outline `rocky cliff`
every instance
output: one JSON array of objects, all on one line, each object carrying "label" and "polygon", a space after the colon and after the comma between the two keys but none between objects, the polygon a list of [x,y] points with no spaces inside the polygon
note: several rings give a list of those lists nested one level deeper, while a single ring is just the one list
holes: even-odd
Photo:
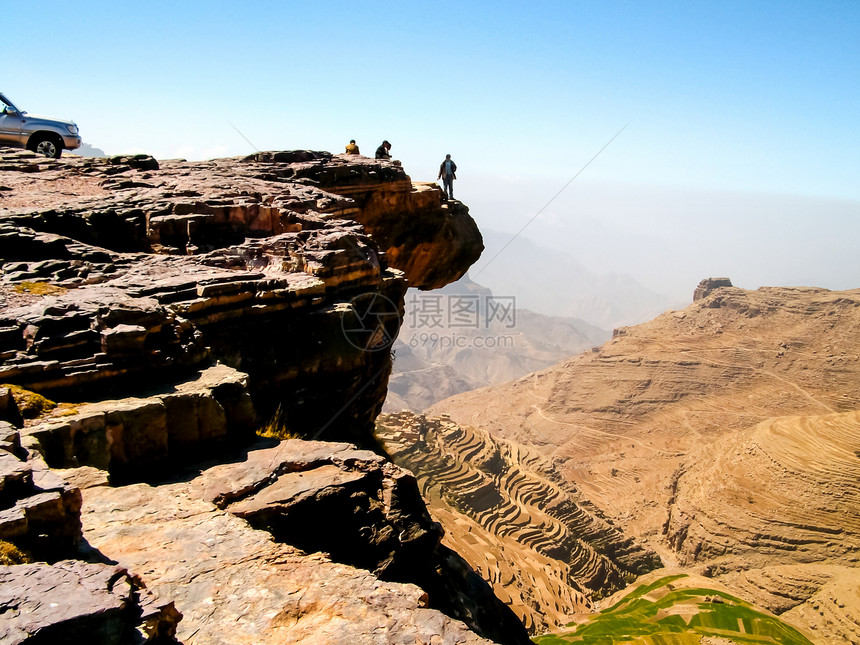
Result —
[{"label": "rocky cliff", "polygon": [[[413,184],[398,164],[301,150],[195,163],[136,157],[48,160],[19,150],[0,153],[0,296],[0,384],[3,416],[1,537],[28,551],[37,564],[7,567],[0,632],[19,643],[41,630],[61,635],[51,642],[75,642],[68,611],[43,611],[27,579],[61,577],[94,598],[78,624],[106,643],[177,637],[182,642],[412,642],[483,642],[478,634],[506,643],[528,642],[523,627],[460,557],[440,544],[442,530],[428,517],[413,476],[374,454],[346,444],[294,440],[259,444],[255,431],[265,424],[276,434],[373,445],[370,429],[384,399],[391,362],[389,347],[399,328],[407,285],[428,289],[458,278],[482,251],[481,237],[463,204],[446,201],[438,188]],[[99,615],[116,617],[94,629]]]},{"label": "rocky cliff", "polygon": [[[125,394],[172,382],[218,361],[249,374],[253,398],[261,414],[270,415],[277,409],[295,431],[313,433],[325,428],[327,437],[363,441],[382,403],[391,362],[385,351],[398,329],[406,284],[427,288],[459,278],[482,251],[480,234],[462,204],[444,201],[440,189],[414,185],[397,164],[300,151],[188,164],[135,158],[46,161],[21,152],[4,155],[0,252],[5,290],[47,280],[58,292],[28,307],[4,311],[0,324],[0,378],[52,396],[88,400],[107,393]],[[331,401],[351,402],[336,416]],[[401,259],[389,268],[389,255]]]}]

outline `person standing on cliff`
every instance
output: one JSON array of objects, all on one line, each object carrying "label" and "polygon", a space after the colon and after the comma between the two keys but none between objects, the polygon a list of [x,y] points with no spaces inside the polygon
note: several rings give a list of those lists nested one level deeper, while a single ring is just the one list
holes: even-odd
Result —
[{"label": "person standing on cliff", "polygon": [[447,154],[445,159],[440,166],[439,174],[437,179],[442,179],[443,183],[443,190],[449,198],[453,200],[453,182],[456,178],[456,172],[457,166],[451,158],[451,154]]},{"label": "person standing on cliff", "polygon": [[360,154],[359,148],[353,138],[346,146],[345,150],[346,154],[353,154],[357,155]]},{"label": "person standing on cliff", "polygon": [[390,151],[391,145],[387,140],[384,140],[380,146],[377,149],[375,153],[375,159],[390,159],[391,157]]}]

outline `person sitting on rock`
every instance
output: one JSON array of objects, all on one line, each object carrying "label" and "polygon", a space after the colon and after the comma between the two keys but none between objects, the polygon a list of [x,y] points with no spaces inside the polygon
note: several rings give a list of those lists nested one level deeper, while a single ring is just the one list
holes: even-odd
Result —
[{"label": "person sitting on rock", "polygon": [[453,200],[453,182],[456,178],[456,171],[457,167],[451,158],[451,154],[447,154],[445,159],[440,166],[439,174],[437,178],[443,180],[443,190],[449,198]]},{"label": "person sitting on rock", "polygon": [[359,149],[354,139],[351,139],[347,145],[345,150],[346,154],[353,154],[357,155],[360,154]]},{"label": "person sitting on rock", "polygon": [[385,139],[377,149],[375,155],[375,159],[390,159],[391,155],[389,151],[392,145]]}]

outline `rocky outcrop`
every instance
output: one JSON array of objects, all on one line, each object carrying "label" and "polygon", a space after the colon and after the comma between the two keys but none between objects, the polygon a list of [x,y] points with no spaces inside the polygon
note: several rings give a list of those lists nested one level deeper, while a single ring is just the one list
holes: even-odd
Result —
[{"label": "rocky outcrop", "polygon": [[[269,236],[321,227],[320,219],[341,218],[359,222],[388,256],[389,265],[405,272],[410,286],[427,289],[440,287],[461,277],[483,250],[481,235],[462,202],[448,202],[437,185],[413,183],[398,162],[309,151],[265,152],[246,157],[191,163],[180,161],[158,162],[145,155],[99,159],[46,160],[26,151],[1,150],[0,164],[8,190],[0,203],[3,208],[39,210],[16,220],[38,232],[59,234],[85,244],[123,252],[132,251],[195,255],[240,243],[248,236]],[[39,259],[63,260],[62,245],[53,241],[57,254]],[[69,190],[59,194],[50,188],[58,183]],[[15,273],[33,271],[32,267],[15,267]],[[23,248],[16,255],[26,255]]]},{"label": "rocky outcrop", "polygon": [[[12,394],[10,388],[0,386],[0,422],[8,422],[15,425],[20,425],[23,421],[19,410]],[[3,447],[8,449],[7,445]]]},{"label": "rocky outcrop", "polygon": [[97,645],[125,645],[148,642],[167,642],[172,639],[181,616],[170,603],[160,603],[123,568],[104,564],[94,564],[73,560],[63,560],[52,565],[41,563],[0,566],[0,641],[7,644],[32,643],[75,645],[82,643]]},{"label": "rocky outcrop", "polygon": [[[0,380],[52,397],[61,404],[0,437],[12,457],[4,462],[4,529],[17,545],[25,545],[31,532],[79,542],[78,561],[34,565],[23,574],[54,579],[65,594],[61,610],[23,626],[10,622],[9,635],[41,629],[49,636],[63,623],[74,640],[82,628],[109,642],[135,642],[128,631],[143,620],[152,632],[139,638],[169,639],[182,612],[176,637],[191,642],[348,642],[483,643],[479,635],[510,644],[528,643],[523,627],[464,560],[440,544],[442,529],[429,517],[412,475],[375,454],[347,444],[292,440],[247,448],[264,421],[279,433],[373,445],[370,428],[383,403],[391,362],[389,348],[399,328],[406,286],[431,288],[460,277],[481,252],[481,237],[462,204],[443,200],[440,189],[413,184],[397,163],[295,151],[197,163],[155,160],[144,155],[103,159],[48,160],[25,152],[0,152],[4,190],[0,204]],[[66,518],[77,532],[45,523],[39,499],[44,491],[72,499]],[[18,618],[14,606],[38,615],[38,590],[15,578],[16,595],[2,618]],[[4,418],[20,423],[8,396],[1,392]],[[125,568],[109,575],[94,562],[117,561]],[[143,608],[144,583],[159,611]],[[44,488],[49,475],[62,481],[61,491]],[[68,604],[81,605],[77,618],[65,610]]]},{"label": "rocky outcrop", "polygon": [[[100,486],[85,489],[84,533],[89,543],[135,570],[149,571],[146,581],[155,594],[173,598],[185,618],[178,634],[195,633],[219,641],[234,612],[242,610],[242,637],[268,642],[300,642],[321,620],[325,614],[343,634],[371,634],[383,629],[394,639],[414,631],[440,630],[439,634],[465,632],[456,622],[430,611],[403,618],[404,624],[393,624],[384,615],[401,607],[427,606],[462,621],[476,632],[501,643],[529,643],[522,626],[479,577],[456,554],[438,545],[443,532],[427,513],[413,476],[373,453],[342,444],[288,440],[268,448],[255,448],[227,463],[213,465],[185,481],[150,487],[136,484],[119,488]],[[370,608],[358,609],[374,588],[391,598]],[[289,547],[327,554],[302,561],[299,552]],[[348,626],[342,624],[344,615],[354,615]],[[205,598],[212,598],[212,606],[199,604]],[[413,593],[416,583],[424,595]]]},{"label": "rocky outcrop", "polygon": [[240,445],[254,437],[254,430],[258,427],[254,406],[247,388],[248,376],[224,365],[217,365],[202,371],[192,380],[173,385],[147,398],[132,397],[68,407],[21,430],[53,468],[66,468],[86,465],[109,471],[118,481],[151,477],[155,471],[199,459],[202,452],[220,447],[225,443]]},{"label": "rocky outcrop", "polygon": [[22,447],[18,431],[9,423],[0,421],[0,540],[9,541],[41,558],[66,557],[73,553],[81,537],[81,524],[80,520],[81,498],[80,490],[49,469],[39,454],[28,451]]},{"label": "rocky outcrop", "polygon": [[[427,288],[458,278],[481,253],[480,235],[462,205],[444,202],[440,189],[414,185],[398,164],[305,151],[260,154],[249,157],[194,163],[171,161],[159,163],[149,157],[49,160],[20,151],[2,153],[5,186],[0,223],[3,295],[17,307],[0,314],[0,382],[11,382],[67,401],[139,394],[155,385],[175,383],[218,361],[247,373],[254,402],[265,418],[280,408],[280,416],[294,431],[364,442],[382,403],[392,362],[385,350],[397,334],[406,284]],[[56,291],[35,301],[13,290],[48,281]],[[402,258],[406,275],[388,266],[392,257]]]},{"label": "rocky outcrop", "polygon": [[733,286],[729,278],[707,278],[702,280],[701,280],[694,291],[693,298],[694,302],[706,297],[714,290],[723,287],[731,287]]}]

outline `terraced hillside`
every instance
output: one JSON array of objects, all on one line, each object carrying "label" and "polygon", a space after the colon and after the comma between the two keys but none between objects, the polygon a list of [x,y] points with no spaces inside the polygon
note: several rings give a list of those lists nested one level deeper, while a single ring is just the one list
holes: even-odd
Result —
[{"label": "terraced hillside", "polygon": [[566,645],[571,642],[585,645],[605,645],[609,643],[624,643],[628,645],[722,645],[743,644],[774,645],[811,645],[811,641],[801,632],[773,616],[732,595],[724,587],[704,578],[678,573],[671,575],[662,572],[648,575],[636,585],[609,600],[609,607],[575,627],[536,639],[537,645]]},{"label": "terraced hillside", "polygon": [[726,582],[739,597],[755,602],[821,637],[821,643],[860,643],[860,589],[857,585],[860,538],[860,290],[836,292],[809,288],[766,288],[750,291],[728,287],[716,289],[683,311],[667,313],[644,325],[617,330],[611,343],[546,370],[495,388],[462,394],[431,407],[431,414],[449,413],[454,420],[521,443],[549,458],[560,475],[628,536],[638,537],[659,553],[667,565],[681,565]]},{"label": "terraced hillside", "polygon": [[677,492],[669,510],[665,536],[683,564],[707,562],[713,574],[736,570],[742,564],[745,568],[766,566],[774,561],[856,563],[860,548],[860,453],[860,411],[808,417],[783,417],[762,422],[748,431],[733,433],[693,452],[686,461],[676,480]]},{"label": "terraced hillside", "polygon": [[656,556],[625,537],[588,504],[583,503],[575,488],[564,482],[552,465],[535,451],[466,426],[461,427],[444,418],[430,418],[406,412],[381,416],[377,422],[377,435],[396,463],[413,470],[433,515],[446,528],[446,540],[490,582],[499,597],[508,602],[533,632],[565,624],[577,612],[588,611],[593,591],[600,590],[599,595],[623,586],[637,575],[660,565]]}]

